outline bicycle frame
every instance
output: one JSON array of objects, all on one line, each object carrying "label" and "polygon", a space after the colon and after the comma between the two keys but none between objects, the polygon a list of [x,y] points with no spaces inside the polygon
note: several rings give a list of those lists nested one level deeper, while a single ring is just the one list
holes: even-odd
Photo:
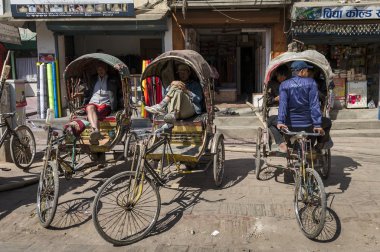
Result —
[{"label": "bicycle frame", "polygon": [[134,205],[139,200],[142,194],[146,171],[150,175],[151,175],[157,186],[162,186],[167,182],[163,179],[162,179],[152,166],[146,161],[146,156],[151,153],[152,153],[161,146],[164,145],[164,149],[162,155],[162,163],[166,153],[165,152],[167,144],[172,154],[173,152],[171,148],[169,137],[170,133],[162,133],[163,138],[160,139],[150,147],[146,149],[147,143],[140,144],[141,149],[140,150],[139,159],[137,164],[137,168],[135,172],[136,178],[132,187],[132,193],[129,199]]},{"label": "bicycle frame", "polygon": [[6,122],[6,119],[4,123],[0,123],[0,128],[2,128],[6,127],[6,129],[5,131],[2,135],[0,139],[0,147],[2,146],[6,138],[7,136],[8,138],[8,135],[12,134],[12,130],[11,130],[9,125],[7,121]]}]

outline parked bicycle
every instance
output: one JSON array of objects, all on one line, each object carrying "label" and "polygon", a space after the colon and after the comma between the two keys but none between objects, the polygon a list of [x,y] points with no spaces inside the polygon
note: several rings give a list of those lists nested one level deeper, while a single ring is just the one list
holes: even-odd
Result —
[{"label": "parked bicycle", "polygon": [[[10,137],[10,149],[11,157],[13,161],[18,168],[24,169],[28,169],[31,165],[33,163],[36,152],[36,145],[34,136],[31,130],[28,126],[24,125],[17,126],[14,130],[8,120],[9,119],[13,119],[16,113],[14,112],[9,113],[4,113],[0,114],[1,121],[0,124],[0,128],[5,128],[5,130],[1,136],[0,141],[0,147],[2,146],[7,138]],[[0,84],[0,98],[1,98],[7,77],[10,71],[10,66],[6,64],[8,63],[10,53],[8,52],[2,71],[1,75]]]}]

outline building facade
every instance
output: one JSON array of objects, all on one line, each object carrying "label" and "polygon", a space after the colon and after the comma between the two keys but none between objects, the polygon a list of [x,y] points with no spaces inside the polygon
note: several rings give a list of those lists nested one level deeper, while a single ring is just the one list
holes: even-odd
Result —
[{"label": "building facade", "polygon": [[359,3],[344,1],[326,1],[318,2],[315,1],[311,2],[300,2],[294,3],[291,14],[292,23],[291,28],[292,37],[304,43],[304,49],[315,49],[324,54],[329,61],[335,75],[334,81],[335,85],[335,103],[338,108],[373,108],[379,104],[379,94],[380,52],[380,5],[379,1],[355,1]]},{"label": "building facade", "polygon": [[273,0],[259,1],[231,1],[225,0],[189,1],[171,1],[170,5],[172,13],[173,49],[192,49],[201,53],[207,61],[219,71],[219,78],[217,82],[218,92],[215,99],[220,102],[236,102],[238,98],[252,100],[252,93],[262,92],[262,86],[265,69],[271,57],[275,56],[285,51],[287,43],[286,30],[290,1],[277,1]]}]

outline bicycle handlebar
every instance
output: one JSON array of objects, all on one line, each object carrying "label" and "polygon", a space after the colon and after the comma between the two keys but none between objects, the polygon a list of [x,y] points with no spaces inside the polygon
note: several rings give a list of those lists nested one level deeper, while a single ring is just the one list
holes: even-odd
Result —
[{"label": "bicycle handlebar", "polygon": [[283,128],[282,127],[281,132],[287,135],[292,136],[298,135],[306,137],[309,136],[321,136],[321,134],[319,133],[310,133],[303,131],[297,132],[291,131],[285,128]]},{"label": "bicycle handlebar", "polygon": [[158,129],[154,131],[155,135],[163,133],[167,133],[167,131],[170,131],[174,126],[173,124],[169,124],[167,123],[163,125]]}]

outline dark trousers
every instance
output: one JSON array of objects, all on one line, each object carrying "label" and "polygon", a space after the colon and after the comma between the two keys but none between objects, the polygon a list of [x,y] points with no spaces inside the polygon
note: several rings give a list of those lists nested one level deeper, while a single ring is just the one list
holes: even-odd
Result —
[{"label": "dark trousers", "polygon": [[277,115],[271,115],[267,120],[267,125],[269,129],[272,133],[274,137],[274,139],[277,145],[278,145],[284,142],[283,136],[282,135],[277,127],[277,123],[278,117]]}]

